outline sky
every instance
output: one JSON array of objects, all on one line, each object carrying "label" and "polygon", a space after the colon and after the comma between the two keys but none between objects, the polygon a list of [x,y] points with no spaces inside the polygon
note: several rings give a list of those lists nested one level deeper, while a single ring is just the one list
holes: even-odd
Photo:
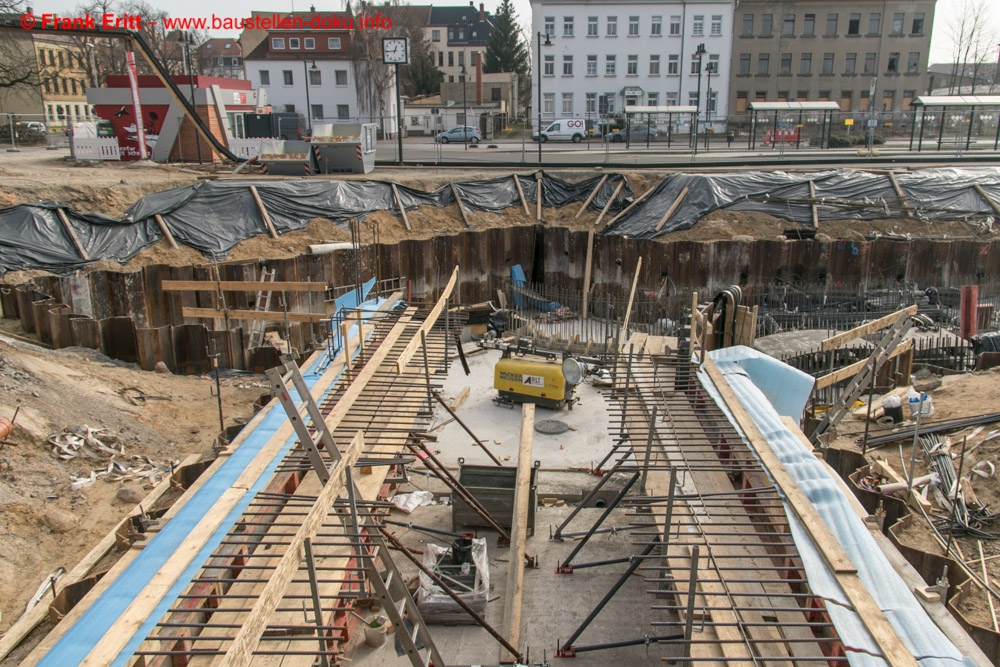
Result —
[{"label": "sky", "polygon": [[[218,16],[230,15],[236,17],[248,15],[250,10],[267,11],[308,10],[310,3],[314,3],[318,10],[337,11],[344,9],[345,0],[215,0],[207,11],[205,0],[147,0],[150,4],[166,9],[172,17],[207,16],[208,11],[212,11]],[[930,63],[952,62],[952,47],[947,28],[948,17],[955,15],[966,0],[937,0],[933,30]],[[36,14],[47,12],[64,12],[76,4],[75,0],[27,0],[34,6]],[[530,0],[513,0],[520,24],[524,27],[526,35],[530,31],[531,9]],[[991,24],[993,33],[1000,39],[1000,4],[990,0],[988,4],[997,4],[992,9]],[[437,4],[459,5],[469,0],[445,0]],[[488,11],[496,7],[498,0],[485,0]],[[218,30],[217,36],[239,36],[236,32],[226,33]],[[418,0],[410,0],[410,4],[429,4]]]}]

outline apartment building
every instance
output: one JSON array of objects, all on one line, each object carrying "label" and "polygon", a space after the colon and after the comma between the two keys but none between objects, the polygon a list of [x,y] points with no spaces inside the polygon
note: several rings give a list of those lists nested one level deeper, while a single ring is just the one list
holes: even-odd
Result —
[{"label": "apartment building", "polygon": [[[722,119],[728,112],[733,19],[733,3],[725,0],[601,0],[585,2],[578,0],[532,0],[532,31],[530,36],[533,63],[541,63],[542,123],[563,117],[594,117],[621,113],[626,105],[672,106],[699,105],[703,120],[708,112]],[[538,87],[536,78],[532,87],[532,118],[537,117]],[[543,34],[540,56],[537,34]],[[703,55],[696,55],[700,44],[705,46]],[[552,46],[543,46],[547,34]],[[724,129],[716,124],[716,132]]]},{"label": "apartment building", "polygon": [[468,6],[435,6],[429,8],[429,15],[424,31],[434,63],[444,75],[444,82],[449,83],[459,82],[464,68],[467,81],[472,81],[475,74],[478,59],[484,56],[493,27],[493,19],[489,12],[485,11],[485,4],[480,2],[478,10],[471,1]]},{"label": "apartment building", "polygon": [[37,62],[40,89],[44,114],[44,122],[49,129],[59,129],[67,127],[75,122],[95,119],[91,106],[87,103],[86,89],[92,86],[84,60],[85,56],[82,49],[71,38],[54,34],[33,34],[33,39]]},{"label": "apartment building", "polygon": [[729,94],[735,113],[745,112],[749,103],[755,101],[836,101],[844,112],[864,112],[868,111],[907,112],[914,97],[926,92],[929,81],[927,68],[936,0],[887,1],[880,0],[823,1],[819,0],[738,0],[735,9],[735,31],[732,50],[733,75],[729,81]]},{"label": "apartment building", "polygon": [[196,69],[199,74],[227,78],[243,78],[243,62],[242,51],[239,41],[233,38],[210,38],[197,47],[196,64]]}]

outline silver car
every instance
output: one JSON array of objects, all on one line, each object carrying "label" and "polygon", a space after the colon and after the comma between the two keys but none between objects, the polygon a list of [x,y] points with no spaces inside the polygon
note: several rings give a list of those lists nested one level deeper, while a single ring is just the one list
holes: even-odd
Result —
[{"label": "silver car", "polygon": [[482,139],[481,131],[477,128],[472,126],[458,126],[435,136],[435,142],[445,144],[453,142],[458,143],[463,143],[468,142],[474,144],[478,144]]}]

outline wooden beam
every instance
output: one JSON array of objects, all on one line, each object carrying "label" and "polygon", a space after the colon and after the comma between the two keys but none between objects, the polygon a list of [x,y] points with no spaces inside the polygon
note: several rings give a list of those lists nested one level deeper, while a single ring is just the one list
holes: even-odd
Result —
[{"label": "wooden beam", "polygon": [[638,259],[629,297],[621,330],[623,336],[627,336],[627,330],[630,318],[630,316],[638,281],[642,266],[642,259],[641,255]]},{"label": "wooden beam", "polygon": [[536,220],[541,222],[542,218],[543,187],[543,175],[541,171],[537,171],[535,174],[536,184]]},{"label": "wooden beam", "polygon": [[[81,581],[86,578],[97,564],[114,549],[117,543],[117,533],[135,517],[151,509],[170,489],[174,481],[174,475],[167,475],[143,500],[130,510],[120,522],[106,534],[102,540],[70,571],[58,579],[58,587],[63,588]],[[50,604],[41,601],[21,616],[0,639],[0,661],[7,656],[41,623],[49,616]],[[201,456],[197,454],[192,454],[183,460],[178,467],[178,471],[197,462]]]},{"label": "wooden beam", "polygon": [[469,220],[468,215],[462,203],[462,201],[454,182],[449,182],[449,185],[453,194],[466,227],[471,227]]},{"label": "wooden beam", "polygon": [[586,320],[588,316],[589,296],[592,267],[594,236],[594,228],[589,226],[588,233],[584,279],[583,283],[582,310],[581,315],[582,319]]},{"label": "wooden beam", "polygon": [[808,182],[811,202],[810,207],[813,227],[818,229],[818,207],[816,203],[816,190],[814,181],[810,179]]},{"label": "wooden beam", "polygon": [[658,187],[659,183],[657,183],[632,202],[632,204],[615,216],[607,225],[611,225],[619,219],[621,218],[642,202]]},{"label": "wooden beam", "polygon": [[824,560],[834,573],[839,584],[881,651],[885,661],[894,666],[918,667],[916,661],[858,576],[856,568],[831,532],[826,523],[789,473],[739,401],[730,385],[712,359],[708,358],[705,363],[705,369],[763,464],[785,496],[788,503],[819,550]]},{"label": "wooden beam", "polygon": [[171,247],[175,249],[179,247],[175,239],[169,229],[165,221],[160,214],[154,214],[154,219]]},{"label": "wooden beam", "polygon": [[[502,634],[512,646],[520,648],[520,639],[522,608],[524,567],[527,535],[532,463],[532,451],[535,405],[526,402],[522,407],[522,419],[516,478],[514,492],[514,509],[510,534],[511,540],[511,547],[505,597]],[[514,662],[517,656],[512,655],[504,648],[500,649],[500,663]]]},{"label": "wooden beam", "polygon": [[251,292],[262,291],[313,292],[324,292],[328,289],[324,283],[314,282],[295,282],[277,281],[273,282],[259,281],[200,281],[162,280],[161,285],[161,291],[244,291]]},{"label": "wooden beam", "polygon": [[269,215],[259,194],[255,186],[251,185],[249,189],[263,218],[266,227],[271,237],[277,239],[278,235]]},{"label": "wooden beam", "polygon": [[256,648],[272,615],[276,610],[283,597],[286,588],[298,571],[302,558],[304,540],[314,538],[325,522],[333,507],[333,503],[344,488],[348,466],[352,466],[359,457],[364,447],[364,434],[359,429],[335,466],[328,481],[324,486],[296,532],[289,542],[283,555],[274,570],[270,573],[268,582],[253,606],[253,610],[240,622],[242,626],[225,654],[217,657],[212,664],[219,667],[247,667],[251,662]]},{"label": "wooden beam", "polygon": [[391,189],[396,203],[399,210],[401,218],[407,231],[412,231],[408,220],[408,216],[405,207],[402,202],[399,194],[397,186],[394,182],[390,182]]},{"label": "wooden beam", "polygon": [[689,191],[689,187],[685,186],[670,206],[666,212],[657,224],[654,231],[660,231],[664,225],[675,212],[687,195]]},{"label": "wooden beam", "polygon": [[820,351],[824,352],[832,350],[847,342],[881,330],[893,325],[903,314],[913,316],[918,312],[915,304],[890,314],[823,340],[820,345]]},{"label": "wooden beam", "polygon": [[[456,266],[440,297],[420,328],[426,335],[430,332],[440,315],[457,282],[460,267]],[[418,331],[402,351],[396,362],[397,374],[402,374],[404,369],[420,346],[420,332]],[[367,362],[366,367],[372,362]]]},{"label": "wooden beam", "polygon": [[899,202],[907,215],[912,215],[913,213],[912,209],[908,203],[908,201],[898,181],[894,172],[890,170],[887,173],[888,178],[897,196]]},{"label": "wooden beam", "polygon": [[600,180],[596,187],[595,187],[582,206],[574,218],[578,219],[584,212],[593,200],[610,176],[610,174],[605,174]]},{"label": "wooden beam", "polygon": [[[818,390],[828,387],[855,376],[867,365],[870,363],[870,358],[866,358],[833,372],[818,378],[813,390]],[[891,359],[907,352],[913,348],[913,339],[908,339],[897,346],[890,352],[887,359]]]},{"label": "wooden beam", "polygon": [[625,179],[623,177],[619,182],[617,186],[601,211],[597,219],[595,220],[594,227],[598,228],[602,219],[603,219],[612,205],[616,200],[625,183]]},{"label": "wooden beam", "polygon": [[982,187],[979,183],[974,183],[973,187],[982,198],[994,211],[996,215],[1000,216],[1000,206]]},{"label": "wooden beam", "polygon": [[85,260],[90,260],[78,237],[73,229],[63,208],[56,208],[57,214],[67,234],[72,242],[80,257]]},{"label": "wooden beam", "polygon": [[[283,321],[286,316],[283,312],[271,311],[234,310],[224,311],[220,309],[188,307],[182,307],[182,316],[196,318],[215,318],[227,316],[231,319]],[[317,322],[328,317],[323,313],[312,313],[288,312],[287,319],[291,322]]]},{"label": "wooden beam", "polygon": [[[907,484],[906,480],[895,471],[887,461],[880,459],[876,459],[871,462],[870,466],[871,470],[879,475],[888,479],[890,483],[897,484]],[[923,497],[917,487],[910,488],[910,497],[906,503],[915,507],[922,507],[924,511],[929,513],[934,507],[933,503]],[[905,489],[903,495],[906,496]]]},{"label": "wooden beam", "polygon": [[524,194],[523,189],[519,181],[519,178],[515,173],[512,177],[521,203],[523,207],[524,211],[526,215],[530,216],[530,211]]}]

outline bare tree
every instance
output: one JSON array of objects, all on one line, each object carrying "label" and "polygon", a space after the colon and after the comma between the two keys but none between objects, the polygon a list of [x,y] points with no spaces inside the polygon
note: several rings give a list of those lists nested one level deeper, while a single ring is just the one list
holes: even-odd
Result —
[{"label": "bare tree", "polygon": [[993,33],[991,29],[991,17],[990,0],[962,0],[956,11],[952,14],[947,24],[947,31],[952,43],[952,75],[948,94],[961,94],[966,81],[971,78],[971,94],[975,94],[981,71],[985,71],[985,66],[990,59],[994,45]]},{"label": "bare tree", "polygon": [[[381,122],[381,118],[388,115],[385,106],[385,100],[393,84],[393,74],[389,67],[382,62],[382,39],[385,33],[379,30],[368,30],[356,29],[352,32],[351,39],[352,67],[358,95],[360,117],[368,116],[371,122]],[[360,0],[354,20],[359,16],[374,16],[379,13],[387,14],[390,7],[383,5],[376,5],[366,0]],[[398,0],[394,0],[394,4],[398,6]]]}]

